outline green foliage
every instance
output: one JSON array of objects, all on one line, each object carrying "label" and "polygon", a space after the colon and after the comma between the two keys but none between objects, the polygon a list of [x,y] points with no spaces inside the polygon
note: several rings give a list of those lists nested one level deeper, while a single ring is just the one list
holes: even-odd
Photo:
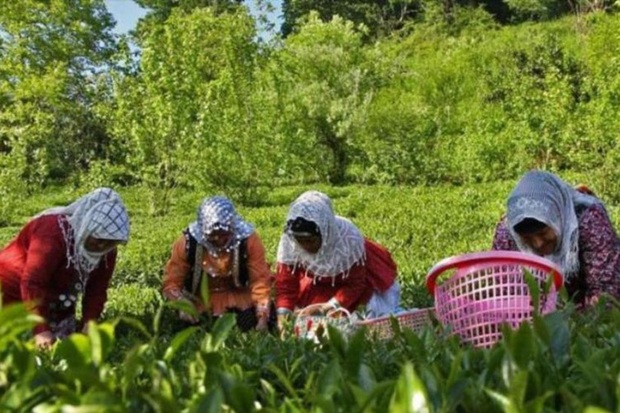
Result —
[{"label": "green foliage", "polygon": [[552,15],[552,10],[549,9],[555,2],[532,0],[508,0],[506,1],[514,16],[515,14],[517,20],[523,21],[532,19],[536,20],[545,19]]},{"label": "green foliage", "polygon": [[232,10],[242,2],[242,0],[158,0],[136,0],[136,3],[142,7],[149,10],[150,15],[146,19],[155,19],[155,23],[160,23],[166,20],[175,8],[178,8],[184,12],[190,12],[195,9],[204,8],[210,8],[217,12],[223,12]]},{"label": "green foliage", "polygon": [[[49,353],[36,352],[27,334],[37,320],[18,305],[0,309],[0,411],[267,411],[271,412],[408,411],[618,411],[620,366],[620,312],[616,302],[601,303],[589,312],[576,312],[570,304],[515,331],[505,330],[505,340],[488,350],[466,348],[443,330],[399,331],[392,340],[378,341],[359,333],[346,340],[332,328],[318,345],[288,337],[237,333],[232,316],[183,331],[174,316],[180,307],[164,303],[160,295],[162,270],[175,239],[193,219],[200,199],[217,191],[232,197],[242,215],[257,227],[272,265],[288,204],[310,184],[332,196],[337,213],[351,219],[368,236],[387,246],[398,264],[404,307],[427,307],[433,304],[423,285],[426,272],[439,258],[488,248],[508,193],[523,170],[537,166],[558,171],[571,183],[585,182],[606,201],[612,220],[618,225],[618,141],[620,98],[620,35],[617,15],[593,14],[551,23],[498,28],[486,12],[450,3],[422,2],[415,18],[398,35],[368,43],[368,28],[336,17],[311,14],[285,39],[268,45],[256,42],[255,23],[243,8],[211,9],[206,2],[150,2],[164,10],[165,19],[148,21],[140,35],[142,54],[137,70],[125,68],[102,78],[91,72],[109,63],[114,47],[102,1],[3,2],[0,10],[0,239],[5,245],[32,215],[47,207],[70,203],[78,194],[73,186],[38,188],[56,178],[72,177],[74,186],[141,184],[120,189],[132,217],[132,239],[120,252],[102,325],[91,325],[87,335],[72,335]],[[551,17],[553,4],[512,3],[517,16]],[[327,187],[325,183],[378,183],[391,185]],[[370,15],[363,1],[356,10]]]},{"label": "green foliage", "polygon": [[[544,412],[551,411],[616,411],[618,404],[618,377],[620,364],[612,361],[617,359],[620,312],[615,306],[606,308],[604,304],[586,313],[575,313],[569,307],[514,330],[506,329],[504,340],[492,348],[484,350],[462,347],[455,338],[446,338],[430,329],[417,334],[410,331],[399,332],[391,341],[372,341],[360,331],[345,342],[333,328],[320,345],[290,337],[284,338],[253,333],[240,334],[234,330],[235,320],[231,314],[219,319],[208,332],[196,327],[163,336],[136,336],[129,342],[118,334],[120,323],[91,324],[88,335],[73,335],[55,347],[51,354],[35,354],[27,345],[21,354],[13,348],[0,347],[0,354],[11,354],[12,361],[23,360],[31,364],[19,364],[22,374],[6,385],[0,386],[0,402],[5,410],[26,406],[36,411],[74,408],[113,411],[222,411],[246,412],[259,410],[281,412],[322,411],[384,411],[407,412],[432,411]],[[9,315],[3,309],[0,320]],[[27,316],[12,314],[13,319]],[[34,369],[37,357],[41,365]]]},{"label": "green foliage", "polygon": [[363,124],[375,81],[373,70],[362,47],[362,37],[352,24],[337,17],[327,23],[322,22],[314,12],[299,31],[287,38],[283,49],[271,56],[268,69],[274,87],[278,92],[276,96],[280,115],[276,125],[284,137],[283,148],[289,156],[299,160],[292,166],[306,169],[303,174],[305,178],[312,177],[338,184],[344,183],[347,169],[356,153],[354,143],[359,130],[359,125]]},{"label": "green foliage", "polygon": [[[3,6],[4,35],[0,49],[0,193],[9,199],[0,206],[3,222],[11,222],[16,199],[57,178],[85,188],[98,184],[144,184],[153,216],[165,214],[174,202],[175,188],[226,193],[248,205],[259,205],[274,186],[309,182],[407,184],[463,183],[512,179],[533,166],[557,171],[594,169],[591,181],[610,189],[612,199],[620,199],[620,188],[611,189],[618,153],[616,142],[617,120],[607,115],[618,111],[618,16],[595,13],[550,23],[499,28],[489,13],[480,8],[429,0],[421,3],[415,17],[398,34],[367,43],[367,28],[337,16],[329,20],[310,12],[289,37],[266,44],[257,39],[256,24],[244,7],[212,8],[209,2],[156,2],[154,10],[165,10],[166,19],[150,21],[139,34],[141,59],[132,63],[126,47],[118,54],[109,33],[109,17],[99,2],[54,8],[54,13],[45,13],[47,3],[29,2]],[[324,7],[366,7],[370,4],[338,2]],[[400,2],[388,2],[379,7],[399,7]],[[95,75],[95,69],[118,69]],[[122,67],[112,65],[124,55]],[[99,48],[87,48],[99,38]]]},{"label": "green foliage", "polygon": [[406,22],[414,18],[419,10],[420,2],[412,0],[365,1],[353,1],[331,0],[318,1],[302,0],[284,0],[282,4],[283,14],[282,35],[287,36],[298,31],[311,12],[315,12],[324,22],[329,22],[337,16],[350,21],[357,25],[363,25],[368,29],[370,37],[386,36],[403,27]]},{"label": "green foliage", "polygon": [[19,408],[25,408],[38,399],[45,391],[41,389],[36,390],[32,388],[31,381],[37,378],[36,360],[31,347],[24,342],[24,335],[40,321],[39,317],[29,314],[22,304],[15,304],[3,307],[0,302],[0,408],[4,411],[13,411]]},{"label": "green foliage", "polygon": [[581,102],[587,101],[589,97],[583,89],[584,68],[570,54],[554,35],[544,34],[538,38],[531,36],[529,51],[522,50],[517,46],[503,54],[504,58],[508,58],[512,63],[499,66],[507,69],[490,75],[488,89],[491,93],[488,97],[489,103],[500,106],[512,125],[520,130],[520,138],[528,156],[536,166],[544,168],[556,167],[557,168],[567,167],[571,164],[562,156],[570,153],[568,149],[573,146],[578,137],[566,134],[567,127],[577,115],[576,110]]},{"label": "green foliage", "polygon": [[[237,332],[233,315],[189,329],[180,328],[175,314],[179,306],[163,305],[159,292],[162,283],[158,275],[167,257],[171,243],[193,216],[200,194],[175,193],[169,214],[154,220],[142,200],[145,188],[120,189],[132,216],[133,239],[121,250],[102,325],[90,324],[87,335],[76,334],[61,342],[49,353],[36,353],[26,334],[38,320],[18,305],[0,309],[0,410],[59,411],[77,409],[88,411],[263,411],[284,412],[399,411],[528,412],[617,410],[620,345],[620,310],[616,302],[603,300],[589,312],[576,312],[571,303],[514,331],[505,329],[505,339],[489,350],[466,348],[436,325],[423,331],[399,330],[391,340],[378,341],[360,331],[347,339],[331,327],[319,344],[292,337]],[[421,290],[425,273],[436,261],[450,255],[489,248],[495,222],[503,211],[504,201],[514,181],[456,187],[317,187],[332,196],[336,212],[352,219],[365,233],[390,249],[399,265],[405,307],[432,305]],[[240,206],[240,212],[257,226],[267,248],[268,257],[272,262],[288,204],[306,187],[276,189],[259,207]],[[35,210],[43,204],[61,204],[72,194],[58,190],[35,197],[28,208]],[[610,214],[616,222],[618,210],[610,204]],[[584,177],[573,173],[568,180]],[[7,229],[0,234],[6,240]]]},{"label": "green foliage", "polygon": [[593,171],[591,179],[615,201],[620,200],[620,187],[614,171],[620,156],[620,148],[618,144],[618,131],[620,127],[620,118],[607,115],[619,109],[620,101],[618,92],[620,88],[620,70],[617,65],[620,51],[620,34],[616,29],[617,21],[601,14],[592,14],[585,22],[588,35],[588,42],[583,44],[581,58],[587,68],[588,75],[583,80],[584,88],[591,99],[579,111],[579,118],[583,120],[575,129],[575,135],[580,137],[570,151],[571,156],[578,163],[582,165],[590,165],[589,170]]},{"label": "green foliage", "polygon": [[119,286],[108,291],[108,298],[103,316],[107,318],[114,318],[124,316],[128,316],[141,319],[145,321],[151,320],[155,315],[162,302],[160,289],[146,287],[142,284],[133,283],[119,282]]},{"label": "green foliage", "polygon": [[[381,74],[388,74],[372,99],[356,150],[365,153],[348,171],[356,181],[393,183],[412,182],[473,182],[515,178],[525,170],[534,167],[556,170],[584,170],[593,168],[597,172],[589,178],[605,186],[613,185],[610,168],[616,158],[616,139],[611,131],[617,129],[616,120],[602,114],[617,110],[618,99],[610,95],[618,78],[613,52],[617,49],[617,33],[610,28],[617,23],[617,16],[592,15],[577,34],[573,19],[543,26],[524,26],[498,30],[488,23],[470,26],[455,37],[433,25],[412,26],[412,32],[408,37],[380,44],[378,50],[394,66],[381,66]],[[602,50],[603,39],[609,43],[608,50]]]},{"label": "green foliage", "polygon": [[0,155],[0,197],[3,201],[0,205],[0,224],[5,225],[10,223],[15,214],[15,210],[19,204],[16,200],[26,195],[26,192],[21,177],[20,160],[14,156],[4,156]]},{"label": "green foliage", "polygon": [[[92,159],[102,155],[107,138],[102,120],[96,117],[91,110],[92,101],[99,98],[98,73],[102,65],[110,65],[116,45],[111,33],[112,21],[102,1],[49,1],[45,2],[27,0],[16,3],[4,2],[0,6],[0,31],[3,38],[0,55],[0,167],[12,169],[0,183],[0,191],[17,195],[55,179],[68,177],[74,170],[85,168]],[[21,180],[22,191],[15,187],[15,180]]]},{"label": "green foliage", "polygon": [[134,78],[119,78],[115,88],[117,106],[112,114],[114,121],[114,135],[120,145],[127,145],[125,165],[140,165],[139,169],[127,167],[151,192],[152,213],[164,213],[169,206],[171,190],[178,186],[190,186],[206,190],[228,191],[248,200],[253,200],[260,185],[267,186],[273,173],[274,160],[267,155],[271,149],[265,136],[266,130],[258,130],[254,121],[255,116],[252,94],[256,47],[251,41],[254,31],[253,22],[244,11],[216,16],[210,9],[197,9],[189,13],[173,12],[166,22],[151,32],[142,42],[141,72]]}]

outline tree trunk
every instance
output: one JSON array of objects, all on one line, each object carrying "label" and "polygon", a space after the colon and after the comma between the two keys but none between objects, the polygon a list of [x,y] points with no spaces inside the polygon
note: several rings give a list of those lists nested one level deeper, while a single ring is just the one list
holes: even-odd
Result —
[{"label": "tree trunk", "polygon": [[332,152],[333,158],[333,163],[330,168],[328,179],[330,184],[337,185],[345,184],[346,171],[348,164],[348,158],[344,141],[336,135],[332,128],[324,118],[318,121],[319,142],[327,147]]}]

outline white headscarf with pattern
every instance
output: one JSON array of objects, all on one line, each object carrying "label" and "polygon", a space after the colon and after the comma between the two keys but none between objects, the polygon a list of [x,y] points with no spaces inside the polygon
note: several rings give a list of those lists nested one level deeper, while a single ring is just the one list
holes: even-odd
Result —
[{"label": "white headscarf with pattern", "polygon": [[576,275],[579,271],[578,220],[575,211],[575,206],[589,206],[601,202],[598,198],[579,192],[556,176],[548,172],[534,170],[525,174],[511,193],[507,201],[507,222],[509,231],[520,251],[534,253],[530,247],[521,241],[521,237],[514,231],[514,226],[518,224],[527,218],[535,219],[553,229],[558,239],[556,250],[551,254],[545,257],[561,267],[566,278]]},{"label": "white headscarf with pattern", "polygon": [[[254,231],[254,227],[242,219],[238,213],[230,200],[223,196],[214,196],[212,197],[203,199],[198,209],[197,216],[197,220],[190,224],[189,229],[190,233],[200,244],[204,246],[211,255],[217,255],[222,251],[230,251],[237,247],[242,240],[250,236]],[[228,244],[222,247],[217,247],[207,241],[207,236],[217,229],[234,233]]]},{"label": "white headscarf with pattern", "polygon": [[113,189],[102,187],[84,196],[67,206],[50,208],[40,213],[34,217],[56,214],[65,216],[71,227],[70,233],[64,233],[64,227],[61,225],[67,246],[68,267],[71,263],[82,276],[86,276],[97,267],[103,257],[116,247],[112,247],[108,251],[98,252],[88,251],[85,247],[85,241],[91,236],[100,239],[119,241],[124,243],[128,241],[130,229],[129,218],[125,207],[119,195]]},{"label": "white headscarf with pattern", "polygon": [[351,267],[356,264],[364,261],[365,257],[364,239],[358,228],[348,219],[335,215],[330,198],[326,194],[316,191],[307,191],[297,198],[290,206],[287,216],[287,222],[300,217],[306,220],[314,222],[319,228],[322,240],[321,246],[317,254],[312,254],[301,248],[290,233],[286,232],[280,238],[277,255],[277,262],[288,265],[301,265],[318,277],[335,277],[341,274],[347,275]]}]

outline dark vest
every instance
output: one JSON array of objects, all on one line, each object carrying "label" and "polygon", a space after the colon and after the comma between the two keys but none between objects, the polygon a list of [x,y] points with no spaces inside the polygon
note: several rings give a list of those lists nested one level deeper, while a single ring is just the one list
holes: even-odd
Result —
[{"label": "dark vest", "polygon": [[[196,263],[196,251],[198,246],[198,242],[191,234],[187,228],[183,231],[186,241],[185,249],[187,261],[190,267],[184,281],[184,289],[192,294],[196,294],[193,286],[194,282],[193,278],[196,265],[201,266],[201,262]],[[248,259],[247,244],[247,238],[241,241],[238,246],[238,280],[232,280],[236,286],[243,287],[247,287],[249,283],[249,272],[247,263]],[[200,279],[196,281],[198,286],[199,285],[204,274],[201,267],[200,269]]]}]

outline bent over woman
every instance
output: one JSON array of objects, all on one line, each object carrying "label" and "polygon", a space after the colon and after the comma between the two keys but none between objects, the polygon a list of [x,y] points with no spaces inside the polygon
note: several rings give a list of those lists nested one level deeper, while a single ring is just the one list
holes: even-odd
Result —
[{"label": "bent over woman", "polygon": [[493,250],[516,250],[541,256],[552,261],[562,269],[567,291],[578,305],[585,306],[596,303],[603,292],[620,299],[620,242],[602,202],[589,191],[576,190],[556,176],[547,172],[534,170],[526,173],[518,183],[507,200],[507,215],[497,224],[493,244]]},{"label": "bent over woman", "polygon": [[[199,313],[208,313],[216,317],[228,312],[237,313],[237,325],[243,332],[255,328],[261,331],[267,330],[270,317],[270,294],[271,272],[265,258],[265,251],[261,240],[251,224],[244,221],[227,198],[219,196],[205,198],[198,209],[197,220],[188,226],[173,245],[171,256],[165,267],[165,275],[163,287],[164,296],[169,300],[189,299]],[[203,302],[198,289],[204,277],[208,287],[208,302]],[[200,320],[182,311],[180,318],[185,321],[194,324]]]},{"label": "bent over woman", "polygon": [[384,315],[395,311],[399,305],[400,295],[400,288],[396,280],[396,266],[389,253],[384,247],[364,237],[356,226],[348,219],[335,215],[330,198],[326,194],[316,191],[307,191],[291,204],[286,220],[286,227],[280,239],[277,255],[276,294],[277,313],[281,318],[297,309],[313,304],[323,303],[319,310],[324,312],[341,306],[353,312],[358,306],[366,304],[371,317]]},{"label": "bent over woman", "polygon": [[[33,217],[21,230],[17,236],[0,253],[0,277],[3,303],[26,302],[32,312],[41,316],[45,321],[34,328],[36,345],[47,348],[56,338],[62,338],[83,328],[87,322],[99,318],[107,298],[107,288],[115,267],[117,245],[128,242],[129,232],[129,221],[126,209],[119,195],[109,188],[100,188],[67,206],[48,209]],[[82,293],[82,322],[78,324],[75,317],[77,297]]]}]

